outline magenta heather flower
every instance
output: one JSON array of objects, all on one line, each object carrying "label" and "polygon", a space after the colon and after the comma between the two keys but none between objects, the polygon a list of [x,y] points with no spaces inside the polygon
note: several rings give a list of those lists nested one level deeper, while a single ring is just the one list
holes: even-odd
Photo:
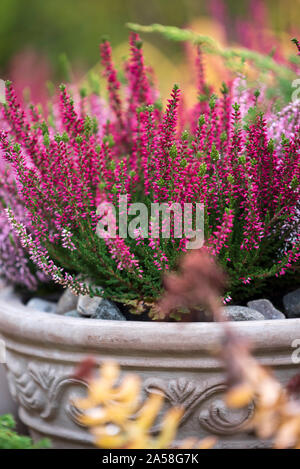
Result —
[{"label": "magenta heather flower", "polygon": [[[188,235],[177,236],[179,214],[189,203],[193,222],[196,217],[195,204],[204,205],[205,249],[218,258],[228,274],[231,286],[225,300],[239,301],[253,292],[264,292],[267,279],[285,274],[293,277],[299,266],[299,222],[300,138],[297,120],[293,121],[294,113],[299,113],[299,102],[277,113],[265,96],[248,87],[244,81],[224,83],[221,90],[210,90],[205,81],[202,52],[198,50],[196,84],[200,100],[189,110],[182,105],[182,91],[175,84],[164,112],[157,102],[157,94],[144,63],[140,38],[134,33],[130,37],[130,56],[125,65],[126,85],[121,85],[113,64],[110,44],[105,40],[101,45],[101,58],[108,89],[108,101],[95,95],[79,97],[76,104],[66,86],[61,86],[59,96],[54,99],[54,128],[35,109],[29,112],[18,104],[11,83],[7,84],[6,105],[3,111],[7,128],[1,133],[1,146],[7,162],[15,172],[19,201],[28,214],[29,231],[12,207],[8,217],[34,263],[55,281],[77,292],[94,292],[76,277],[92,279],[95,285],[101,285],[106,296],[122,303],[145,302],[149,307],[162,293],[164,272],[175,268],[179,257],[188,250]],[[156,237],[153,219],[148,217],[143,228],[135,225],[134,236],[123,235],[120,217],[125,215],[130,223],[133,219],[128,207],[120,209],[119,202],[125,196],[129,204],[141,203],[149,209],[152,204],[165,204],[173,220],[168,235],[167,225]],[[105,215],[97,210],[103,201],[116,206],[117,236],[100,237],[96,227]],[[179,213],[172,212],[174,205],[178,207]]]}]

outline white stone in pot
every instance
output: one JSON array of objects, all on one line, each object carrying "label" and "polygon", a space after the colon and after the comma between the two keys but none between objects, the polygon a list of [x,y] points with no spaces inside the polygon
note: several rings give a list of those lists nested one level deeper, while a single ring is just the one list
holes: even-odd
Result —
[{"label": "white stone in pot", "polygon": [[27,304],[27,307],[33,309],[43,312],[50,313],[55,313],[56,311],[56,303],[44,300],[40,298],[34,297],[36,298],[31,298]]},{"label": "white stone in pot", "polygon": [[56,313],[57,314],[63,314],[69,311],[76,309],[78,300],[78,296],[73,293],[70,289],[66,289],[61,296],[57,304]]}]

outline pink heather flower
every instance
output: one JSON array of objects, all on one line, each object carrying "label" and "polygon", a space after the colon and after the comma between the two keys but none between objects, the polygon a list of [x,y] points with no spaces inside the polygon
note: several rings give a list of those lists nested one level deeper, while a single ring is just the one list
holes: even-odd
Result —
[{"label": "pink heather flower", "polygon": [[268,136],[274,140],[277,144],[276,150],[280,152],[281,142],[281,138],[283,134],[287,139],[294,138],[299,130],[300,114],[300,101],[299,99],[294,102],[292,102],[287,105],[280,111],[276,113],[270,113],[268,117],[270,124],[268,131]]},{"label": "pink heather flower", "polygon": [[122,270],[127,269],[129,272],[136,271],[139,278],[143,278],[143,271],[139,265],[139,261],[135,258],[133,253],[130,252],[130,248],[126,245],[124,239],[120,238],[117,235],[116,238],[112,240],[113,239],[106,239],[105,241],[112,258],[116,260],[118,270]]},{"label": "pink heather flower", "polygon": [[40,271],[36,271],[30,264],[28,255],[23,248],[17,235],[8,222],[5,209],[8,205],[13,209],[16,219],[23,222],[30,231],[30,224],[23,206],[16,192],[13,174],[1,157],[0,162],[0,172],[1,176],[0,189],[0,205],[1,209],[0,216],[0,277],[4,278],[9,283],[20,286],[24,286],[30,290],[35,290],[40,282],[46,282],[50,279]]},{"label": "pink heather flower", "polygon": [[214,256],[218,255],[223,247],[227,248],[226,243],[231,233],[232,233],[232,229],[233,225],[234,215],[232,210],[229,210],[224,213],[223,219],[221,224],[217,226],[217,229],[212,235],[208,241],[208,251]]},{"label": "pink heather flower", "polygon": [[70,289],[73,293],[86,295],[89,294],[89,290],[86,285],[79,282],[74,279],[73,276],[64,271],[63,269],[55,265],[53,261],[49,257],[44,249],[33,242],[32,236],[28,234],[25,227],[22,223],[18,223],[12,213],[11,209],[6,209],[8,219],[12,226],[18,234],[23,247],[28,250],[31,259],[47,276],[51,277],[54,282]]},{"label": "pink heather flower", "polygon": [[65,249],[69,249],[71,251],[75,250],[76,248],[72,240],[72,236],[73,236],[71,232],[64,228],[62,231],[62,236],[61,234],[62,240],[62,245]]}]

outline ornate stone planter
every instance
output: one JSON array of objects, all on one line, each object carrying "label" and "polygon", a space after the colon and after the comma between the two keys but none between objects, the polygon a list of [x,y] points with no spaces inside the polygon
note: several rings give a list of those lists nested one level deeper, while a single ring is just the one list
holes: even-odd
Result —
[{"label": "ornate stone planter", "polygon": [[[268,446],[268,442],[257,442],[253,435],[241,433],[240,429],[251,416],[253,407],[237,412],[227,410],[221,400],[225,388],[225,378],[221,362],[211,355],[222,335],[222,325],[212,323],[189,323],[185,324],[108,321],[70,318],[30,310],[15,299],[11,301],[0,299],[0,332],[7,345],[7,374],[11,392],[19,404],[20,419],[29,427],[34,438],[49,436],[55,448],[82,448],[91,446],[91,437],[76,421],[77,410],[70,405],[72,396],[83,394],[86,384],[72,378],[73,369],[86,356],[93,355],[99,364],[105,360],[115,360],[121,365],[124,372],[137,372],[143,377],[145,395],[154,389],[165,395],[166,406],[180,404],[187,408],[180,425],[179,439],[189,436],[203,437],[212,434],[218,437],[218,447],[241,448]],[[299,370],[299,365],[293,363],[292,354],[295,350],[292,345],[294,340],[300,338],[300,319],[232,323],[232,327],[253,343],[256,355],[263,364],[273,367],[280,380],[284,383]]]}]

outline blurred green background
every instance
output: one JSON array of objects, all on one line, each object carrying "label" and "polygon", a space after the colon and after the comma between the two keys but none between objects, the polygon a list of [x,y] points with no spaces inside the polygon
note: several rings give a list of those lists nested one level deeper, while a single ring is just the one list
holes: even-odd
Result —
[{"label": "blurred green background", "polygon": [[[143,24],[158,23],[201,29],[201,24],[210,18],[219,19],[220,27],[226,28],[226,41],[237,42],[234,26],[239,19],[251,20],[253,0],[224,0],[226,15],[222,14],[219,0],[72,0],[0,0],[0,72],[3,79],[9,77],[17,81],[22,81],[22,87],[30,83],[33,88],[37,87],[48,78],[57,82],[64,79],[59,57],[62,52],[66,54],[78,76],[82,75],[99,61],[98,43],[103,35],[108,35],[113,45],[117,48],[126,42],[129,35],[125,23],[130,21]],[[294,34],[299,30],[300,18],[300,0],[267,0],[260,2],[267,8],[269,25],[273,31]],[[183,47],[177,44],[170,44],[156,36],[148,36],[147,40],[157,52],[154,59],[159,65],[161,55],[176,66],[182,59]],[[220,35],[220,31],[216,31],[217,27],[206,22],[206,33]],[[203,21],[197,22],[197,18]]]}]

